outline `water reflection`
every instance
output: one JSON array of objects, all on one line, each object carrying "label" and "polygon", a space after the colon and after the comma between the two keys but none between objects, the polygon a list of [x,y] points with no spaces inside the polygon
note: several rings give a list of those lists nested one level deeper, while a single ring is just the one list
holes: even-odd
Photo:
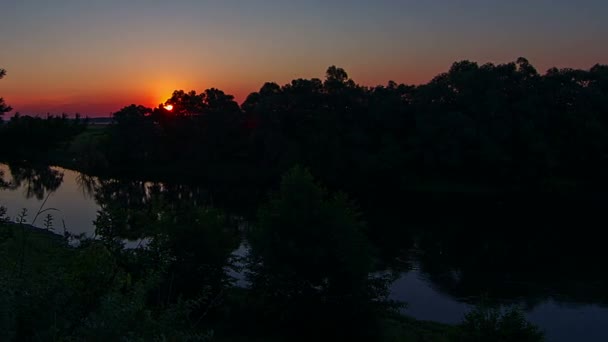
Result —
[{"label": "water reflection", "polygon": [[62,185],[64,174],[60,171],[47,166],[29,166],[17,164],[9,164],[8,168],[11,178],[5,180],[4,172],[0,173],[2,180],[0,184],[5,188],[10,190],[23,189],[25,197],[29,199],[34,197],[39,200],[45,198],[47,194],[55,191]]},{"label": "water reflection", "polygon": [[95,201],[100,207],[96,221],[96,232],[99,236],[133,240],[146,238],[153,234],[152,227],[165,213],[178,211],[183,212],[197,208],[207,206],[210,202],[209,194],[199,187],[165,183],[111,179],[98,179],[94,182],[90,181],[86,182],[87,189],[93,189]]},{"label": "water reflection", "polygon": [[78,173],[76,177],[75,176],[75,181],[82,193],[83,197],[88,198],[94,198],[96,190],[98,186],[98,178],[93,176],[88,175],[83,173]]},{"label": "water reflection", "polygon": [[463,227],[456,229],[427,229],[417,237],[417,249],[415,253],[421,272],[429,281],[436,290],[462,302],[474,304],[482,297],[497,304],[519,304],[530,310],[549,300],[553,300],[563,303],[608,305],[608,276],[604,271],[608,266],[608,261],[602,239],[598,239],[594,229],[577,228],[575,233],[571,230],[559,229],[554,224],[551,231],[547,232],[541,227],[514,227],[508,230],[498,226],[493,230],[467,229]]}]

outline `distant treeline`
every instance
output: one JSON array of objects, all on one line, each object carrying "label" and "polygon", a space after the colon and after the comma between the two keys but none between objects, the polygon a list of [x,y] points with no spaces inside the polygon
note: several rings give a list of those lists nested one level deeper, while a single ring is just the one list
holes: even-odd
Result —
[{"label": "distant treeline", "polygon": [[39,117],[23,116],[17,113],[6,122],[0,121],[0,144],[3,148],[0,151],[0,158],[5,160],[18,161],[35,161],[47,159],[48,155],[58,149],[64,149],[67,144],[72,141],[75,136],[81,133],[86,129],[87,119],[81,119],[79,115],[71,119],[65,114],[60,116],[48,115],[43,118]]},{"label": "distant treeline", "polygon": [[325,79],[298,79],[282,86],[275,83],[266,83],[239,106],[232,96],[216,89],[208,89],[201,93],[177,91],[163,104],[154,109],[136,105],[127,106],[114,114],[114,122],[105,133],[84,141],[84,146],[73,146],[75,166],[99,172],[135,170],[218,180],[234,180],[266,184],[277,180],[279,175],[295,164],[305,165],[326,184],[349,192],[369,194],[380,188],[397,190],[425,187],[482,187],[486,189],[580,189],[605,185],[604,175],[608,168],[608,66],[598,64],[589,70],[551,69],[541,75],[524,57],[515,62],[496,65],[465,61],[454,63],[448,72],[438,75],[426,84],[415,86],[389,82],[386,86],[368,87],[356,84],[343,69],[331,66],[327,71]]}]

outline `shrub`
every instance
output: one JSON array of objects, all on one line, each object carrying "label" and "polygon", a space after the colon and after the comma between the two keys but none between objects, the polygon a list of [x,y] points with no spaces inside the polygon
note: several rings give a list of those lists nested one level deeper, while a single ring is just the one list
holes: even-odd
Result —
[{"label": "shrub", "polygon": [[461,326],[459,341],[468,341],[473,342],[477,341],[514,342],[531,342],[544,341],[544,335],[537,326],[527,321],[521,310],[514,308],[504,311],[483,306],[479,306],[466,315]]}]

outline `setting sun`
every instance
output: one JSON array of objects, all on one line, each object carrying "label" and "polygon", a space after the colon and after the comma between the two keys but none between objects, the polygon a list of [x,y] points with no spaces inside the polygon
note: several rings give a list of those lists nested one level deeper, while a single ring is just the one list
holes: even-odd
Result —
[{"label": "setting sun", "polygon": [[165,109],[169,111],[171,111],[173,108],[173,106],[169,104],[169,105],[164,106]]}]

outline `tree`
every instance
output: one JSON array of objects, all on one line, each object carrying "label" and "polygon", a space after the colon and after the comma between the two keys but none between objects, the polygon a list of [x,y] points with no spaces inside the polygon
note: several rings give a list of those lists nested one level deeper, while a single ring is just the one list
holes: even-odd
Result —
[{"label": "tree", "polygon": [[367,332],[374,320],[372,315],[374,303],[382,302],[384,292],[381,285],[370,277],[372,259],[368,242],[362,231],[364,225],[344,195],[329,196],[325,190],[316,184],[311,174],[301,167],[294,167],[283,177],[280,189],[267,204],[260,209],[257,225],[250,234],[250,278],[253,290],[263,302],[271,318],[282,317],[286,327],[293,323],[308,329],[335,330],[340,333],[354,332],[353,324]]},{"label": "tree", "polygon": [[123,108],[117,112],[113,116],[114,120],[120,125],[131,125],[140,123],[146,117],[150,115],[152,111],[151,109],[140,105],[131,104],[131,105]]},{"label": "tree", "polygon": [[175,90],[172,95],[164,104],[173,106],[171,111],[173,115],[180,116],[190,116],[199,115],[203,113],[206,106],[204,93],[198,94],[193,90],[186,92],[183,90]]},{"label": "tree", "polygon": [[335,66],[331,66],[326,70],[326,75],[325,88],[339,88],[340,86],[351,85],[350,80],[347,73],[344,69]]},{"label": "tree", "polygon": [[[0,97],[0,115],[2,115],[7,112],[9,112],[13,109],[5,103],[3,98]],[[0,79],[2,79],[6,74],[6,70],[4,69],[0,69]]]},{"label": "tree", "polygon": [[139,105],[132,104],[120,110],[113,115],[115,123],[109,127],[109,144],[106,145],[106,151],[113,162],[121,164],[134,163],[143,163],[153,160],[157,160],[160,154],[159,139],[159,130],[152,121],[152,109]]},{"label": "tree", "polygon": [[186,92],[182,90],[175,90],[172,95],[164,104],[173,106],[171,111],[173,115],[182,116],[202,116],[210,113],[219,112],[237,112],[240,110],[238,105],[234,100],[234,96],[226,94],[221,90],[214,88],[210,88],[199,94],[198,94],[193,90]]}]

